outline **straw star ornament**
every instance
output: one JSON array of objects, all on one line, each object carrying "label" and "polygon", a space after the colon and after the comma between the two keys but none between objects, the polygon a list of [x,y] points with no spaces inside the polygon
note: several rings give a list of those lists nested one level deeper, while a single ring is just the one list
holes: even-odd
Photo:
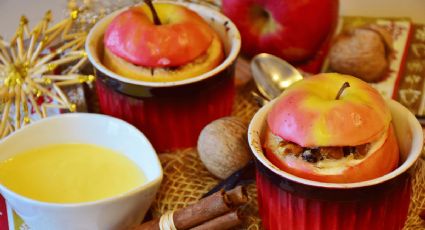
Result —
[{"label": "straw star ornament", "polygon": [[70,17],[50,26],[52,15],[49,10],[40,22],[31,30],[28,25],[28,20],[23,15],[15,34],[9,42],[0,37],[0,139],[4,137],[10,133],[35,120],[48,116],[47,109],[66,110],[72,112],[76,110],[76,105],[72,103],[62,88],[66,86],[92,82],[95,76],[77,74],[87,61],[84,45],[86,36],[86,32],[71,32],[72,23],[78,18],[78,11],[72,11]]}]

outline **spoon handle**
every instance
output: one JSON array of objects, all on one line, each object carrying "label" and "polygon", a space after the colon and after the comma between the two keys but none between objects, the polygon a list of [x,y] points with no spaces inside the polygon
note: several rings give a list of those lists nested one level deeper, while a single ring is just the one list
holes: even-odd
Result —
[{"label": "spoon handle", "polygon": [[202,196],[204,197],[208,196],[222,189],[226,190],[224,191],[230,190],[239,185],[245,185],[254,182],[255,174],[255,169],[254,162],[251,160],[247,165],[230,175],[230,176],[223,180],[215,186],[205,194]]},{"label": "spoon handle", "polygon": [[251,91],[251,94],[255,101],[257,105],[261,107],[268,103],[270,101],[268,100],[262,96],[253,91]]}]

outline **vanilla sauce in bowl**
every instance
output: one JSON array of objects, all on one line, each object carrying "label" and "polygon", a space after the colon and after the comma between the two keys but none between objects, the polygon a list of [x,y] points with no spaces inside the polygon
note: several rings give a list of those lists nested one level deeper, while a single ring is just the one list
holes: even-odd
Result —
[{"label": "vanilla sauce in bowl", "polygon": [[21,153],[0,163],[0,182],[11,190],[19,194],[32,199],[45,202],[56,203],[70,203],[89,202],[112,197],[126,192],[141,185],[145,180],[145,176],[140,168],[128,158],[110,149],[91,144],[86,144],[68,143],[66,144],[54,144],[28,150]]}]

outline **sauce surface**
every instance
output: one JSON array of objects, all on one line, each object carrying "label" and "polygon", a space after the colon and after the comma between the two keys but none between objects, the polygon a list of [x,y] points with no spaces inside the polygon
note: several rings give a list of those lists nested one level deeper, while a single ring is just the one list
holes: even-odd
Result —
[{"label": "sauce surface", "polygon": [[115,196],[124,193],[141,185],[146,179],[141,169],[133,162],[125,156],[109,149],[94,145],[88,144],[55,144],[25,151],[7,160],[0,162],[0,183],[17,193],[24,196],[35,200],[54,203],[74,203],[94,201]]}]

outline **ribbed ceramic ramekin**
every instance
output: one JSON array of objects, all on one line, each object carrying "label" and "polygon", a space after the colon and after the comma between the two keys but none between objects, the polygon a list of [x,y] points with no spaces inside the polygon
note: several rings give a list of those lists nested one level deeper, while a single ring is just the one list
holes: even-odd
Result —
[{"label": "ribbed ceramic ramekin", "polygon": [[423,133],[422,128],[417,120],[405,107],[394,101],[388,101],[399,145],[401,162],[398,168],[388,174],[372,180],[354,183],[326,183],[313,181],[294,176],[279,169],[275,166],[265,157],[262,147],[263,142],[262,138],[268,112],[274,104],[271,102],[259,110],[250,123],[248,136],[250,147],[255,157],[257,169],[257,177],[258,199],[260,214],[265,229],[274,230],[343,230],[373,229],[391,230],[402,229],[407,216],[411,193],[411,177],[410,172],[421,153],[423,142]]},{"label": "ribbed ceramic ramekin", "polygon": [[235,64],[240,50],[241,42],[240,35],[234,24],[226,17],[214,9],[194,3],[184,3],[168,2],[175,4],[182,4],[193,10],[206,20],[219,35],[224,45],[226,58],[219,66],[204,74],[189,79],[172,82],[149,82],[135,80],[116,74],[103,65],[103,34],[112,19],[125,9],[120,10],[107,16],[96,24],[89,33],[86,43],[86,49],[89,59],[96,69],[97,81],[96,83],[101,112],[110,115],[123,119],[134,125],[145,133],[155,148],[159,152],[196,145],[197,137],[204,126],[213,120],[230,114],[232,109],[235,94],[234,81]]}]

